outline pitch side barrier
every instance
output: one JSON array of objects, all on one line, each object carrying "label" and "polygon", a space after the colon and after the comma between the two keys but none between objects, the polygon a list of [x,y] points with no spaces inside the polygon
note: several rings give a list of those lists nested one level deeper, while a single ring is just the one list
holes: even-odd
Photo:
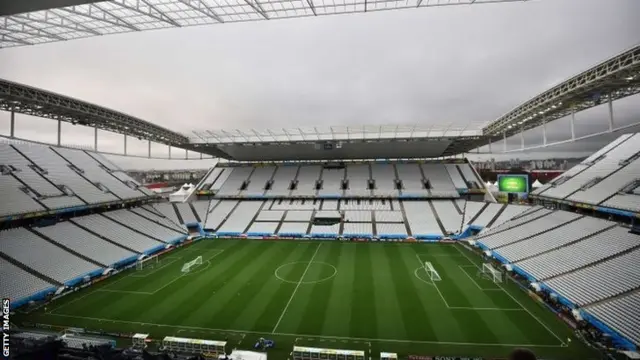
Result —
[{"label": "pitch side barrier", "polygon": [[[636,350],[637,348],[633,343],[620,334],[603,323],[594,316],[583,310],[570,300],[563,296],[547,285],[539,281],[533,276],[516,265],[510,264],[508,260],[499,254],[493,251],[485,245],[480,242],[476,242],[477,246],[483,251],[489,251],[492,257],[502,264],[511,266],[513,272],[524,278],[530,283],[536,283],[540,286],[540,290],[544,290],[555,296],[559,303],[569,308],[569,309],[578,310],[583,318],[593,326],[604,333],[610,334],[615,344],[628,350]],[[524,290],[536,296],[538,295],[534,293],[529,289],[516,282],[516,284],[520,285]],[[558,315],[558,312],[543,302],[545,306]]]}]

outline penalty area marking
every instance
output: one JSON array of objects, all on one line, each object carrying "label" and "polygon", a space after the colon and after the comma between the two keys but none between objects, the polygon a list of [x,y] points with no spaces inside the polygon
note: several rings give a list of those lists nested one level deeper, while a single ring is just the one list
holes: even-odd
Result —
[{"label": "penalty area marking", "polygon": [[322,282],[327,281],[331,279],[337,275],[337,269],[334,265],[324,262],[313,262],[310,264],[318,264],[328,266],[333,269],[333,273],[327,277],[321,279],[310,281],[293,281],[285,279],[278,274],[281,269],[287,266],[302,263],[308,263],[305,261],[296,261],[284,264],[278,267],[274,272],[275,277],[280,280],[287,283],[297,284],[299,283],[304,285],[311,284],[316,284]]},{"label": "penalty area marking", "polygon": [[63,314],[52,314],[48,313],[44,316],[64,317],[74,319],[79,319],[103,322],[130,324],[144,326],[150,326],[201,331],[211,331],[242,334],[269,334],[279,336],[284,336],[302,338],[345,340],[353,341],[376,342],[401,343],[416,344],[434,344],[464,346],[484,346],[507,347],[528,347],[551,348],[565,348],[569,346],[563,342],[559,345],[543,344],[519,344],[485,343],[440,341],[418,340],[389,339],[375,338],[344,337],[327,335],[323,336],[317,335],[288,333],[262,332],[246,330],[222,329],[192,326],[174,325],[144,322],[87,317]]}]

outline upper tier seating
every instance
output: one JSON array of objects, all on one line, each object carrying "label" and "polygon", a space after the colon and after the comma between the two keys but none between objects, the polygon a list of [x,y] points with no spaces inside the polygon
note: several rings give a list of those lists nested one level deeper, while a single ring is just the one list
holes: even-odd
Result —
[{"label": "upper tier seating", "polygon": [[278,166],[273,177],[273,182],[270,190],[266,190],[265,195],[276,196],[288,196],[291,191],[290,187],[292,182],[296,177],[299,167],[297,166],[290,166],[282,165]]},{"label": "upper tier seating", "polygon": [[402,183],[401,194],[405,196],[425,196],[431,194],[424,185],[424,181],[421,169],[419,164],[395,164],[398,176],[398,178]]},{"label": "upper tier seating", "polygon": [[299,171],[297,177],[297,186],[291,193],[292,196],[315,196],[317,191],[316,188],[316,184],[317,180],[319,180],[322,167],[317,165],[304,165],[299,167]]},{"label": "upper tier seating", "polygon": [[[0,251],[10,257],[42,274],[59,282],[63,283],[100,268],[99,266],[82,259],[51,243],[39,236],[24,228],[17,228],[0,231]],[[37,252],[32,250],[37,248]]]},{"label": "upper tier seating", "polygon": [[458,193],[455,185],[444,164],[430,164],[426,163],[421,165],[425,177],[429,182],[432,187],[430,191],[433,196],[446,196],[457,197]]},{"label": "upper tier seating", "polygon": [[375,182],[375,189],[373,190],[373,194],[379,196],[392,196],[396,197],[400,194],[396,187],[396,177],[395,170],[393,164],[371,164],[372,177]]},{"label": "upper tier seating", "polygon": [[0,268],[2,272],[2,281],[0,281],[0,293],[3,297],[7,297],[14,301],[52,287],[53,285],[1,258],[0,259]]},{"label": "upper tier seating", "polygon": [[[640,134],[625,134],[620,137],[549,183],[533,191],[533,194],[556,199],[566,199],[572,201],[633,211],[640,211],[640,199],[634,192],[633,183],[640,178]],[[626,194],[618,193],[623,190],[629,190]]]},{"label": "upper tier seating", "polygon": [[346,178],[348,182],[348,187],[345,191],[345,196],[371,196],[371,190],[369,189],[370,171],[369,165],[363,164],[349,164],[346,168]]},{"label": "upper tier seating", "polygon": [[328,168],[324,167],[322,171],[321,176],[322,185],[318,193],[319,196],[340,196],[343,194],[343,190],[341,189],[342,183],[345,177],[345,168]]},{"label": "upper tier seating", "polygon": [[276,167],[272,166],[267,166],[263,167],[259,167],[255,168],[248,181],[249,181],[246,190],[240,192],[241,195],[250,196],[259,196],[265,194],[265,188],[268,182],[274,174]]},{"label": "upper tier seating", "polygon": [[143,217],[160,224],[166,227],[168,227],[180,233],[186,234],[184,227],[181,226],[160,214],[159,212],[149,205],[147,205],[137,208],[132,208],[129,210]]}]

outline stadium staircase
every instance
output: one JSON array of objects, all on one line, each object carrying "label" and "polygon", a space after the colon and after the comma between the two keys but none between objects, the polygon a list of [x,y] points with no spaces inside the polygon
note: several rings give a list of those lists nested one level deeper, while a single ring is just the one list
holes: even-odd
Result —
[{"label": "stadium staircase", "polygon": [[372,229],[372,233],[375,235],[373,236],[378,236],[377,226],[376,217],[377,212],[376,211],[372,211],[371,214],[372,214],[371,219]]},{"label": "stadium staircase", "polygon": [[[238,207],[240,205],[241,201],[237,201],[236,203],[230,211],[226,215],[218,225],[216,229],[213,229],[216,231],[221,228],[228,219],[232,216],[234,212]],[[220,204],[221,202],[217,203]]]},{"label": "stadium staircase", "polygon": [[[421,179],[423,184],[429,184],[428,182],[428,178],[426,175],[422,166],[418,166],[422,179]],[[439,224],[441,224],[441,223],[437,214],[435,211],[435,210],[432,206],[432,211],[433,211]],[[426,189],[430,197],[431,196],[432,196],[431,190],[427,187]],[[443,235],[447,233],[443,231]],[[443,228],[442,228],[443,230],[445,229]]]},{"label": "stadium staircase", "polygon": [[[479,240],[485,237],[501,233],[507,231],[509,231],[514,228],[524,225],[526,223],[520,223],[518,224],[510,227],[506,227],[502,229],[497,230],[486,233],[479,234],[475,239],[475,240]],[[553,210],[552,212],[545,213],[539,216],[530,219],[529,222],[534,221],[546,216],[553,214]],[[511,220],[516,220],[516,218],[515,218]],[[471,223],[470,221],[469,224]]]},{"label": "stadium staircase", "polygon": [[[73,171],[80,177],[92,185],[96,188],[96,191],[103,192],[103,191],[104,190],[99,187],[92,181],[86,177],[83,170],[74,164],[53,147],[49,148],[57,155],[70,165],[71,165],[72,172]],[[113,196],[119,200],[123,200],[122,198],[113,192],[109,189],[108,193]]]},{"label": "stadium staircase", "polygon": [[464,206],[462,210],[459,209],[456,201],[454,201],[454,204],[456,204],[456,208],[458,208],[460,212],[461,216],[461,220],[460,218],[461,223],[459,232],[461,233],[465,230],[464,228],[465,224],[464,222],[466,209],[467,207],[468,200],[465,199],[464,202]]},{"label": "stadium staircase", "polygon": [[247,227],[243,230],[242,234],[247,234],[260,214],[263,209],[264,209],[266,204],[267,204],[267,201],[263,201],[262,203],[252,218],[248,223]]},{"label": "stadium staircase", "polygon": [[460,169],[458,165],[456,165],[456,169],[464,181],[468,188],[473,189],[474,187],[473,183],[468,181],[464,175],[462,170]]},{"label": "stadium staircase", "polygon": [[612,301],[622,297],[629,296],[635,294],[640,293],[640,287],[636,287],[636,288],[625,291],[610,297],[596,301],[583,305],[586,306],[593,306]]},{"label": "stadium staircase", "polygon": [[[456,210],[458,211],[459,215],[462,215],[461,222],[463,218],[464,220],[464,210],[459,207],[458,201],[454,200],[453,203]],[[466,206],[466,198],[464,201]]]},{"label": "stadium staircase", "polygon": [[[567,243],[560,246],[549,249],[536,254],[524,257],[518,260],[518,262],[524,261],[529,259],[549,253],[565,247],[570,246],[594,236],[607,231],[617,226],[616,224],[610,226],[577,239],[573,241]],[[563,226],[573,221],[570,221],[560,226]],[[584,217],[580,218],[574,220],[576,221],[578,220]],[[588,265],[589,266],[592,264]]]},{"label": "stadium staircase", "polygon": [[54,245],[59,247],[75,256],[80,258],[99,267],[104,268],[109,267],[105,264],[100,263],[95,260],[83,255],[68,247],[55,241],[49,237],[41,233],[34,229],[29,227],[25,227],[26,230]]},{"label": "stadium staircase", "polygon": [[274,232],[276,234],[278,234],[279,233],[282,226],[287,215],[288,211],[289,210],[285,210],[284,209],[283,214]]},{"label": "stadium staircase", "polygon": [[198,213],[193,204],[193,202],[189,202],[187,203],[190,209],[193,213],[198,223],[202,223],[201,219]]},{"label": "stadium staircase", "polygon": [[311,222],[310,220],[308,226],[306,230],[306,234],[310,234],[313,224],[313,220],[315,217],[317,210],[313,208],[311,216]]},{"label": "stadium staircase", "polygon": [[160,242],[166,244],[167,242],[162,239],[154,237],[131,226],[123,223],[113,218],[105,216],[104,214],[99,214],[103,217],[118,224],[123,227],[127,228],[135,232],[144,236]]},{"label": "stadium staircase", "polygon": [[185,222],[182,216],[182,215],[178,209],[175,203],[170,203],[171,205],[171,207],[175,213],[178,220],[180,224],[185,224]]},{"label": "stadium staircase", "polygon": [[498,210],[492,219],[488,222],[486,226],[487,228],[491,228],[495,222],[505,210],[506,209],[508,205],[505,204]]},{"label": "stadium staircase", "polygon": [[[498,250],[503,247],[519,243],[530,239],[534,237],[542,235],[556,229],[567,225],[571,223],[579,220],[584,218],[584,216],[580,216],[570,220],[551,227],[546,228],[539,232],[517,240],[509,243],[498,246],[491,250]],[[593,233],[584,238],[588,238],[596,233]],[[521,224],[515,227],[521,226],[526,224]],[[492,234],[500,233],[496,232]],[[523,259],[518,260],[522,261]],[[564,246],[560,246],[559,248]],[[536,254],[539,255],[541,254]]]},{"label": "stadium staircase", "polygon": [[438,214],[434,205],[433,206],[432,200],[428,200],[428,203],[431,210],[434,215],[434,216],[442,234],[446,236],[447,232]]},{"label": "stadium staircase", "polygon": [[[412,234],[409,224],[409,223],[404,206],[403,202],[400,201],[396,204],[399,204],[400,210],[402,214],[403,222],[404,225],[408,236],[413,236],[413,232]],[[392,204],[392,208],[393,210],[393,206]]]},{"label": "stadium staircase", "polygon": [[40,273],[2,252],[0,252],[0,258],[12,264],[33,275],[51,284],[53,284],[59,287],[63,285],[62,283],[51,278],[45,275]]},{"label": "stadium staircase", "polygon": [[40,193],[31,187],[21,179],[18,177],[14,171],[10,171],[12,172],[8,175],[12,177],[18,182],[26,189],[32,194],[36,196],[30,196],[33,201],[34,201],[45,209],[49,210],[50,208],[40,201],[43,197]]},{"label": "stadium staircase", "polygon": [[[631,252],[637,249],[640,249],[640,244],[638,245],[607,257],[600,259],[596,261],[565,272],[548,277],[543,279],[542,281],[547,281],[554,278],[571,273],[589,267],[593,266],[612,259],[626,254]],[[590,237],[595,234],[590,234],[589,238]]]},{"label": "stadium staircase", "polygon": [[[155,214],[153,215],[158,216],[160,215],[153,213],[148,210],[144,209],[144,207],[139,207],[135,209],[143,209],[142,211],[138,212],[133,211],[130,209],[128,210],[129,212],[145,219],[156,224],[168,229],[172,230],[177,231],[178,229],[170,227],[158,221],[151,216],[151,214]],[[145,215],[149,213],[149,216]]]},{"label": "stadium staircase", "polygon": [[85,231],[90,233],[97,237],[114,245],[129,251],[136,254],[141,254],[140,252],[121,244],[110,239],[88,228],[83,226],[77,222],[76,222],[72,219],[68,220],[76,226],[84,230]]},{"label": "stadium staircase", "polygon": [[484,203],[484,205],[482,207],[474,217],[470,219],[467,225],[471,225],[475,222],[474,221],[478,219],[483,212],[489,205],[488,201],[487,203]]}]

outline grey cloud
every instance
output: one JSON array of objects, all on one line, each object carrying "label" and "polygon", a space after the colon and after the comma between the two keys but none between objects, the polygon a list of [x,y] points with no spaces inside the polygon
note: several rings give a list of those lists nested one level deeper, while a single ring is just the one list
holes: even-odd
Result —
[{"label": "grey cloud", "polygon": [[[292,127],[322,125],[408,123],[426,124],[484,122],[491,121],[553,85],[637,43],[640,39],[640,3],[636,0],[539,0],[504,4],[395,11],[363,14],[165,30],[109,36],[0,51],[0,76],[59,92],[116,109],[179,131],[196,129]],[[638,114],[638,103],[621,108],[616,115],[625,120]],[[111,151],[123,151],[117,137],[109,137],[98,144]],[[73,142],[85,133],[76,128],[65,129],[65,142]],[[557,125],[551,138],[561,139],[568,134],[566,125]],[[131,141],[129,149],[146,154],[146,144]],[[585,132],[594,123],[597,113],[580,122]],[[24,133],[35,132],[33,122],[26,122]],[[509,144],[520,144],[517,138],[509,140]],[[536,132],[525,134],[534,141]]]}]

